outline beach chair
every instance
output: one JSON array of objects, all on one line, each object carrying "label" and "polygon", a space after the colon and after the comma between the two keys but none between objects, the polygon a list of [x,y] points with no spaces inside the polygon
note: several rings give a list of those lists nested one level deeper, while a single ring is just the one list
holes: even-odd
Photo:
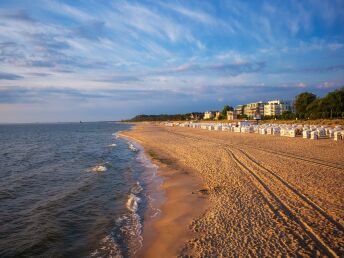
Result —
[{"label": "beach chair", "polygon": [[259,133],[264,135],[267,134],[267,129],[264,127],[259,129]]},{"label": "beach chair", "polygon": [[280,128],[278,127],[273,127],[272,131],[273,135],[280,135]]},{"label": "beach chair", "polygon": [[334,131],[334,137],[333,137],[335,142],[336,141],[342,140],[342,136],[343,137],[341,133],[341,131]]},{"label": "beach chair", "polygon": [[234,127],[234,132],[241,132],[241,127],[239,125],[238,127]]},{"label": "beach chair", "polygon": [[329,129],[327,135],[327,137],[332,138],[334,137],[334,133],[336,131],[333,129]]},{"label": "beach chair", "polygon": [[289,129],[288,134],[289,137],[296,137],[297,135],[297,129],[295,128],[291,128],[293,129]]},{"label": "beach chair", "polygon": [[318,132],[316,131],[311,131],[311,135],[310,139],[314,140],[318,140]]},{"label": "beach chair", "polygon": [[320,128],[317,129],[318,137],[319,138],[323,138],[321,139],[326,138],[327,138],[325,129],[320,127]]},{"label": "beach chair", "polygon": [[281,131],[280,135],[283,136],[289,136],[289,129],[287,128],[282,128]]},{"label": "beach chair", "polygon": [[273,130],[272,127],[267,127],[266,130],[266,134],[267,134],[271,135]]},{"label": "beach chair", "polygon": [[303,138],[305,139],[309,139],[311,134],[311,131],[309,130],[304,130],[302,134]]},{"label": "beach chair", "polygon": [[245,126],[244,128],[243,126],[241,132],[246,133],[252,133],[253,131],[253,127],[249,126]]}]

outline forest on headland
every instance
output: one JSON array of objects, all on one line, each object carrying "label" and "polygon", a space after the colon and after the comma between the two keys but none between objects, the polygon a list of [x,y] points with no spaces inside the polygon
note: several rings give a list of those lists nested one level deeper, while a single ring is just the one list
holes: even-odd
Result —
[{"label": "forest on headland", "polygon": [[[262,117],[262,119],[279,119],[283,120],[300,119],[330,119],[334,118],[339,119],[344,119],[344,86],[340,88],[328,93],[327,95],[321,98],[312,93],[308,92],[303,92],[296,96],[293,102],[293,108],[294,112],[288,111],[283,112],[282,115],[273,117],[269,116]],[[175,121],[192,120],[192,114],[196,113],[200,115],[200,112],[192,112],[194,113],[176,114],[169,114],[149,115],[141,114],[134,117],[128,120],[123,121],[130,122],[155,121]],[[221,113],[223,119],[225,119],[227,110],[233,110],[233,108],[228,105],[225,105]]]}]

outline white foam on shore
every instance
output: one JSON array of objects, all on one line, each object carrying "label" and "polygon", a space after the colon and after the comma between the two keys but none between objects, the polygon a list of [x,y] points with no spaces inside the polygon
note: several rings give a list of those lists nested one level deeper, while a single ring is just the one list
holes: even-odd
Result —
[{"label": "white foam on shore", "polygon": [[141,200],[137,195],[138,194],[143,190],[143,189],[139,182],[135,182],[137,183],[131,188],[129,196],[127,201],[126,206],[131,212],[137,212],[138,206],[138,205]]},{"label": "white foam on shore", "polygon": [[128,142],[128,146],[131,151],[136,152],[139,150],[136,148],[135,147],[132,143]]},{"label": "white foam on shore", "polygon": [[128,201],[127,199],[126,207],[132,212],[136,212],[138,208],[138,203],[140,202],[140,198],[135,195],[131,193],[129,196]]},{"label": "white foam on shore", "polygon": [[121,237],[125,237],[128,242],[129,256],[130,257],[135,257],[135,254],[142,248],[143,244],[142,229],[142,225],[140,220],[140,216],[136,213],[132,212],[130,214],[126,214],[122,216],[116,220],[116,227],[120,228],[121,233]]},{"label": "white foam on shore", "polygon": [[153,164],[149,158],[149,156],[148,158],[142,150],[139,155],[137,157],[138,161],[141,162],[146,169],[147,171],[144,173],[145,177],[143,180],[149,183],[149,185],[150,191],[146,192],[145,195],[146,200],[147,198],[148,209],[150,210],[149,215],[150,218],[154,218],[160,215],[162,211],[159,209],[160,205],[158,200],[160,200],[164,195],[160,187],[163,181],[162,177],[161,177],[157,175],[158,169],[159,167],[155,164]]},{"label": "white foam on shore", "polygon": [[123,258],[123,256],[121,254],[120,249],[118,245],[115,240],[111,234],[110,234],[106,236],[100,241],[99,247],[88,256],[89,257],[104,257],[119,258]]},{"label": "white foam on shore", "polygon": [[102,165],[97,165],[91,169],[93,170],[91,171],[96,172],[103,172],[107,171],[107,170],[106,166]]},{"label": "white foam on shore", "polygon": [[135,185],[132,187],[131,192],[135,194],[139,194],[143,189],[139,182],[137,181]]},{"label": "white foam on shore", "polygon": [[147,195],[145,195],[148,200],[148,204],[150,209],[151,209],[152,213],[150,216],[150,218],[154,218],[159,215],[160,215],[162,211],[160,211],[162,210],[154,206],[153,205],[154,199],[149,195],[145,194]]},{"label": "white foam on shore", "polygon": [[115,133],[112,133],[112,136],[116,137],[114,138],[117,139],[119,138],[119,135],[118,134],[122,131],[119,131]]}]

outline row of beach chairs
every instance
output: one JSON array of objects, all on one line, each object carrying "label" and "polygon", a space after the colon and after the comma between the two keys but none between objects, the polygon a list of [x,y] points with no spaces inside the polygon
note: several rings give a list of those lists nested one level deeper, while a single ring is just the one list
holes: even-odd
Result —
[{"label": "row of beach chairs", "polygon": [[302,125],[294,124],[290,125],[282,124],[264,124],[258,125],[248,121],[243,121],[236,123],[201,123],[185,122],[181,123],[165,122],[164,124],[167,126],[177,126],[194,128],[198,128],[206,130],[222,131],[226,131],[238,133],[254,133],[266,135],[275,135],[289,137],[301,137],[305,139],[310,139],[314,140],[323,139],[332,139],[336,141],[343,140],[344,136],[344,131],[341,126],[329,127],[331,126],[309,125]]}]

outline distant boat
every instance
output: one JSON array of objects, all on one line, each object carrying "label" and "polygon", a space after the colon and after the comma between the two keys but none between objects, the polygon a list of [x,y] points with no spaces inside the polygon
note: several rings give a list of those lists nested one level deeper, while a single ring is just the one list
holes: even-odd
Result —
[{"label": "distant boat", "polygon": [[81,120],[80,123],[83,123]]}]

